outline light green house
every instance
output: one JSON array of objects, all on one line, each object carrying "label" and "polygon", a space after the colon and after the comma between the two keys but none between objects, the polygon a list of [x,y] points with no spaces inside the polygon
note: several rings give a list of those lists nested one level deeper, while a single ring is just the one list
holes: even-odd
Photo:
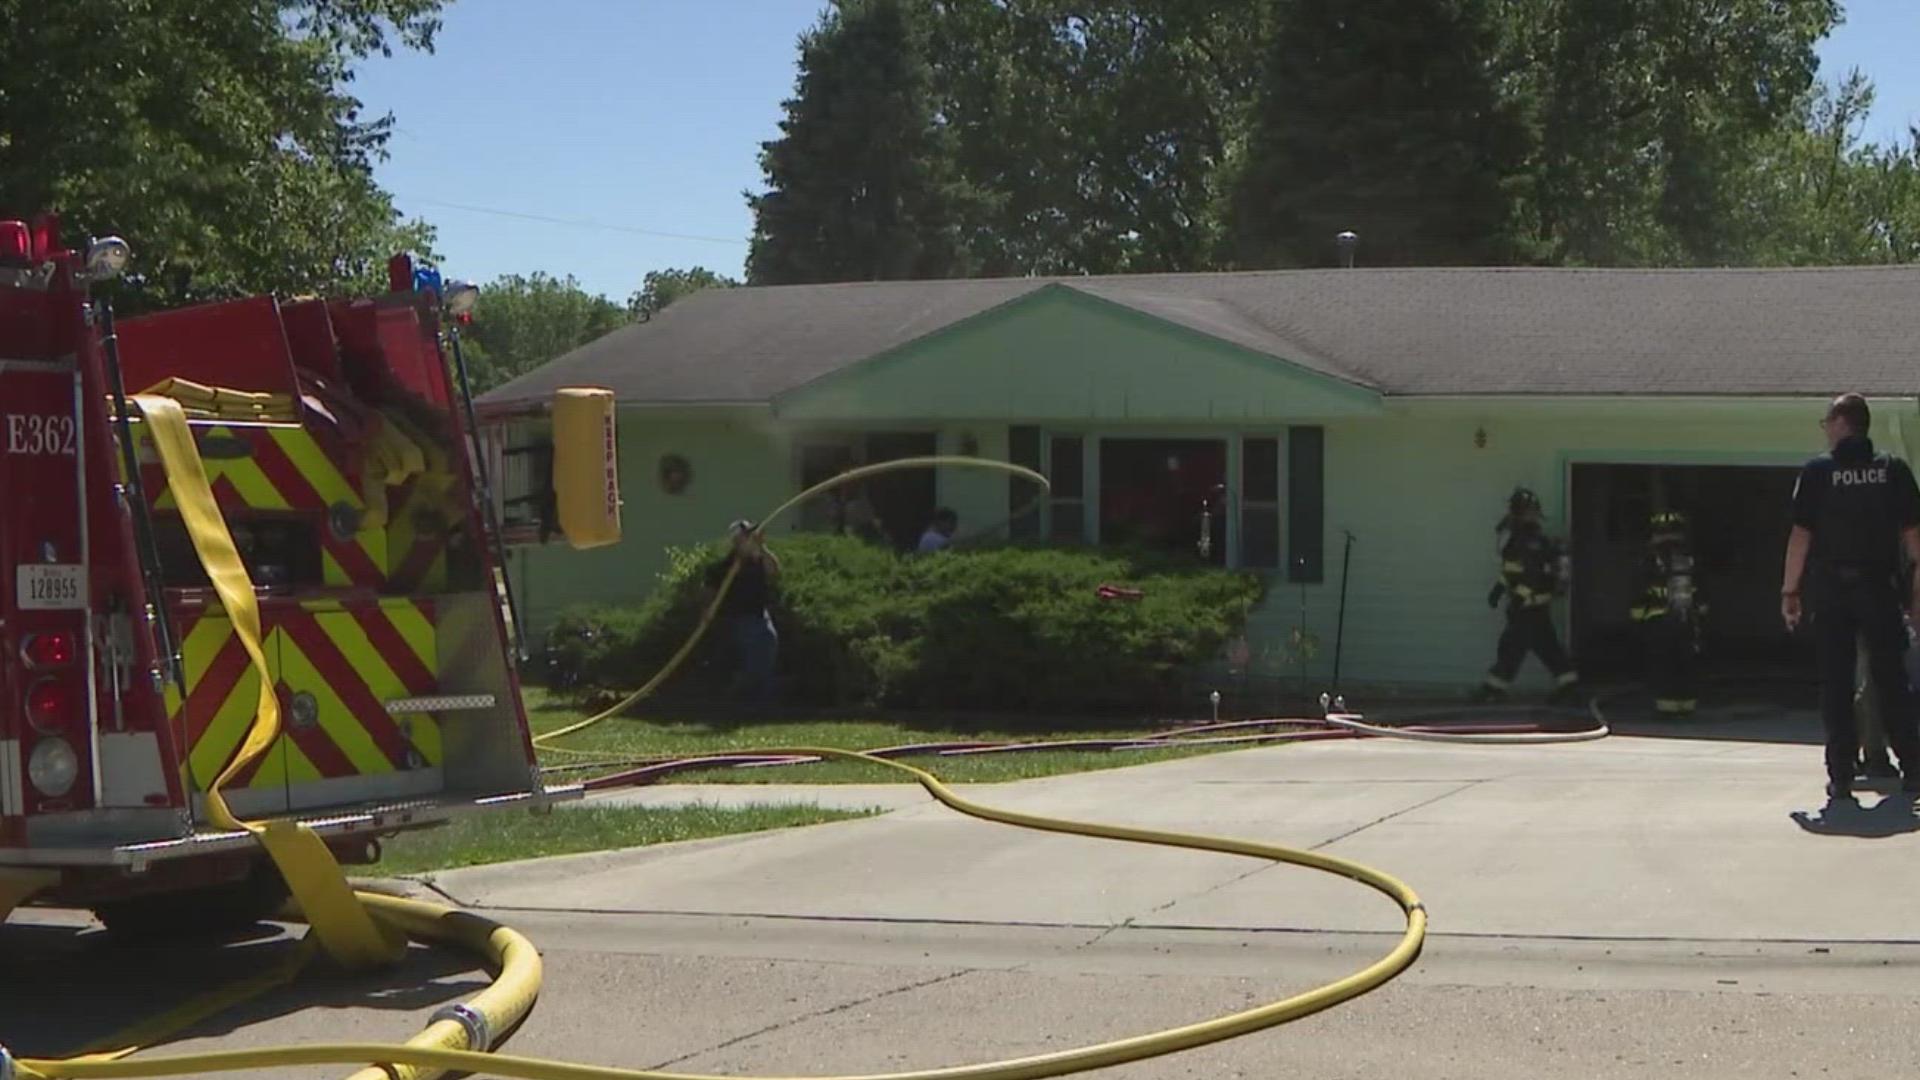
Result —
[{"label": "light green house", "polygon": [[[1713,613],[1709,654],[1721,668],[1771,670],[1805,661],[1778,625],[1775,602],[1794,467],[1821,447],[1816,422],[1833,393],[1859,389],[1876,402],[1876,441],[1908,456],[1920,443],[1920,271],[1867,268],[1832,270],[1595,271],[1512,269],[1348,270],[1091,278],[872,283],[704,291],[652,320],[611,334],[481,398],[492,448],[510,496],[538,474],[537,456],[505,451],[539,445],[542,405],[560,385],[605,385],[617,393],[625,539],[618,547],[576,552],[559,542],[520,545],[512,562],[521,603],[536,631],[573,603],[636,600],[652,586],[666,547],[714,539],[734,518],[755,517],[808,484],[864,461],[936,452],[1018,461],[1047,473],[1053,490],[1034,516],[1013,518],[1025,495],[1000,474],[952,469],[875,486],[870,498],[899,542],[910,545],[936,505],[958,511],[961,536],[1020,536],[1095,543],[1121,535],[1195,553],[1206,521],[1210,562],[1268,571],[1272,586],[1246,642],[1255,666],[1300,626],[1321,641],[1314,678],[1328,673],[1344,587],[1343,678],[1416,691],[1470,687],[1489,664],[1501,617],[1485,601],[1496,574],[1494,527],[1514,486],[1532,487],[1575,554],[1574,589],[1555,611],[1587,676],[1631,676],[1640,661],[1627,618],[1647,515],[1657,502],[1690,512]],[[819,505],[780,528],[830,528],[832,506]],[[661,483],[663,461],[687,465],[684,487]],[[1531,662],[1521,684],[1544,681]]]}]

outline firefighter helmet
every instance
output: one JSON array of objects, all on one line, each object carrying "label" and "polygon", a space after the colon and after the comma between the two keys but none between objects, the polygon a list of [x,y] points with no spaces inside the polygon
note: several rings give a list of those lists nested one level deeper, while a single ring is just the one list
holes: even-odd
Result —
[{"label": "firefighter helmet", "polygon": [[1655,510],[1650,516],[1650,527],[1656,539],[1665,536],[1683,536],[1688,529],[1688,520],[1685,512],[1675,509]]},{"label": "firefighter helmet", "polygon": [[1537,495],[1529,489],[1524,487],[1517,487],[1510,496],[1508,509],[1510,515],[1517,516],[1529,513],[1536,513],[1540,511],[1541,505]]}]

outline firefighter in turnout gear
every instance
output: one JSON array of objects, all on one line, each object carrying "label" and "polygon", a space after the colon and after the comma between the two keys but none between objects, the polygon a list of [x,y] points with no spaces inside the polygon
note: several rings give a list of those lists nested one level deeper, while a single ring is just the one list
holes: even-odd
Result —
[{"label": "firefighter in turnout gear", "polygon": [[1559,542],[1544,533],[1539,500],[1529,489],[1519,488],[1510,496],[1508,512],[1495,531],[1505,537],[1501,545],[1501,580],[1488,596],[1489,607],[1497,607],[1504,595],[1507,601],[1505,626],[1498,643],[1496,660],[1475,697],[1479,702],[1504,699],[1528,653],[1536,654],[1556,680],[1549,702],[1562,703],[1575,698],[1578,675],[1557,636],[1551,617],[1551,601],[1564,590],[1568,575],[1566,558]]},{"label": "firefighter in turnout gear", "polygon": [[1694,559],[1685,515],[1675,509],[1654,512],[1648,553],[1642,572],[1644,584],[1640,599],[1630,611],[1632,620],[1645,626],[1647,680],[1658,714],[1674,717],[1691,716],[1697,705],[1696,660],[1701,648],[1701,627],[1707,611],[1697,592]]}]

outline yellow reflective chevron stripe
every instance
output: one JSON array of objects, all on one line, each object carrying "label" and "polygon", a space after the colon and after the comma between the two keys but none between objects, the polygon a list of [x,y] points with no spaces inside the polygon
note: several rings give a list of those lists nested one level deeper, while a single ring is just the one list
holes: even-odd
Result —
[{"label": "yellow reflective chevron stripe", "polygon": [[[259,509],[285,510],[292,506],[280,491],[274,486],[251,456],[223,457],[203,462],[203,470],[209,485],[224,478],[247,506]],[[167,487],[153,501],[156,508],[176,508],[179,504],[170,478]],[[242,442],[229,427],[216,426],[207,429],[207,437]]]},{"label": "yellow reflective chevron stripe", "polygon": [[355,721],[350,709],[306,655],[290,640],[285,640],[281,653],[282,673],[288,684],[314,695],[318,708],[318,725],[345,757],[358,774],[369,775],[391,772],[393,767],[365,729]]},{"label": "yellow reflective chevron stripe", "polygon": [[359,510],[364,505],[359,493],[347,482],[309,432],[303,429],[277,428],[268,431],[287,459],[326,504],[345,503]]},{"label": "yellow reflective chevron stripe", "polygon": [[239,752],[209,787],[204,798],[215,827],[251,831],[272,858],[323,947],[342,965],[357,969],[392,963],[405,953],[406,939],[397,929],[377,923],[352,892],[337,861],[319,836],[295,821],[245,822],[233,815],[219,788],[272,746],[280,734],[280,712],[262,642],[260,613],[254,588],[215,501],[204,466],[179,403],[164,397],[137,395],[132,400],[143,415],[198,556],[250,660],[259,685],[256,713]]}]

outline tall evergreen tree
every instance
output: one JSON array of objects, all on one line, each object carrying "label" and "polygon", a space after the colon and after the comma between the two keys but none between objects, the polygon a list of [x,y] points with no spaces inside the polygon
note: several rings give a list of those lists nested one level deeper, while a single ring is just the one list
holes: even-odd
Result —
[{"label": "tall evergreen tree", "polygon": [[796,97],[786,102],[781,138],[763,145],[761,163],[769,190],[748,198],[756,220],[747,266],[750,282],[766,284],[964,276],[970,265],[963,232],[975,199],[954,168],[951,136],[936,113],[921,4],[898,0],[837,0],[820,24],[801,39]]},{"label": "tall evergreen tree", "polygon": [[1436,265],[1509,261],[1516,254],[1514,181],[1527,157],[1526,132],[1510,100],[1503,99],[1493,61],[1497,42],[1485,0],[1279,0],[1273,44],[1244,162],[1233,187],[1229,249],[1238,266],[1312,266],[1333,261],[1335,234],[1350,228],[1360,236],[1360,256],[1368,265]]}]

